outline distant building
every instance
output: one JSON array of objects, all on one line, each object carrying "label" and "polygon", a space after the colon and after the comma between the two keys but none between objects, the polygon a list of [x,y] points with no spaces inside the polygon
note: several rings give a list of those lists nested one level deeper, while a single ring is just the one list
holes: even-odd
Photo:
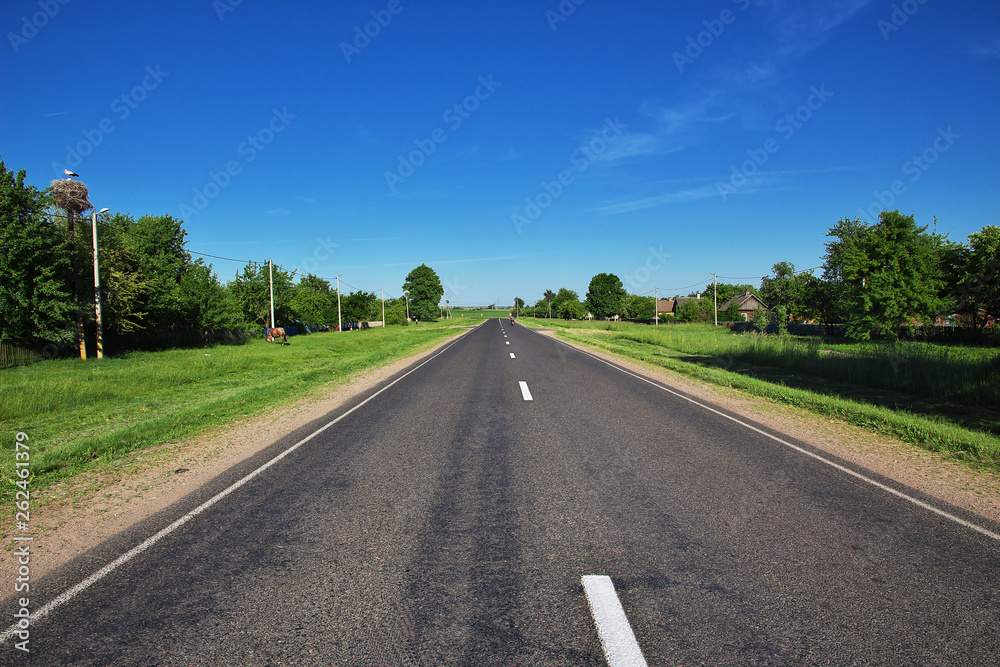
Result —
[{"label": "distant building", "polygon": [[760,310],[766,311],[767,307],[759,298],[747,291],[744,295],[740,295],[733,298],[718,307],[720,313],[725,311],[735,304],[744,320],[749,321],[755,311]]}]

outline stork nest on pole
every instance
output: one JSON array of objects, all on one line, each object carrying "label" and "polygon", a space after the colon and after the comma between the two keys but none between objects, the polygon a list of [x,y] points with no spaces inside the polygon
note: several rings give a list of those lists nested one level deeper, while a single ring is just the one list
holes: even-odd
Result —
[{"label": "stork nest on pole", "polygon": [[79,181],[74,181],[70,179],[60,179],[52,181],[52,187],[53,197],[58,206],[73,213],[80,213],[84,211],[89,210],[92,206],[88,199],[89,193],[85,184]]}]

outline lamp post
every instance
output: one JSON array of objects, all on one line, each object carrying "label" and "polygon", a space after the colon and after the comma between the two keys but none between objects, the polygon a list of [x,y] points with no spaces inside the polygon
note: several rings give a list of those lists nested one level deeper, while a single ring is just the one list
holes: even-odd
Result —
[{"label": "lamp post", "polygon": [[99,211],[94,211],[92,215],[93,253],[95,296],[96,334],[96,350],[98,359],[103,359],[102,319],[99,274],[98,241],[97,222],[97,216],[109,211],[109,208],[104,208]]},{"label": "lamp post", "polygon": [[337,276],[337,291],[338,313],[338,332],[342,332],[341,312],[340,291],[340,277],[345,274],[342,273]]},{"label": "lamp post", "polygon": [[269,328],[273,328],[277,325],[274,320],[274,308],[273,285],[273,261],[270,259],[268,260],[269,276],[270,311],[270,321]]},{"label": "lamp post", "polygon": [[709,272],[713,275],[714,295],[714,304],[715,322],[715,326],[718,327],[718,314],[717,291],[717,274]]}]

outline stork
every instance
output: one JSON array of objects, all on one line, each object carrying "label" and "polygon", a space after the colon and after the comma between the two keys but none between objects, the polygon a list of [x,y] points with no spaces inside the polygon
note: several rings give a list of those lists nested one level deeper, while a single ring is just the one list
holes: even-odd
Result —
[{"label": "stork", "polygon": [[70,178],[75,177],[79,177],[79,174],[76,173],[67,169],[64,169],[64,173]]}]

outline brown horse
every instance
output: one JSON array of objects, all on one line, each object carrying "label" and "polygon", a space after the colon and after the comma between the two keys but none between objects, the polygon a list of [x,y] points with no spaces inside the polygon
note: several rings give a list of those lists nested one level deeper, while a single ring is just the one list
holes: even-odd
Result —
[{"label": "brown horse", "polygon": [[282,342],[281,345],[287,344],[287,336],[285,330],[282,328],[272,328],[268,330],[266,337],[266,342],[270,343],[276,341],[274,340],[280,338]]}]

